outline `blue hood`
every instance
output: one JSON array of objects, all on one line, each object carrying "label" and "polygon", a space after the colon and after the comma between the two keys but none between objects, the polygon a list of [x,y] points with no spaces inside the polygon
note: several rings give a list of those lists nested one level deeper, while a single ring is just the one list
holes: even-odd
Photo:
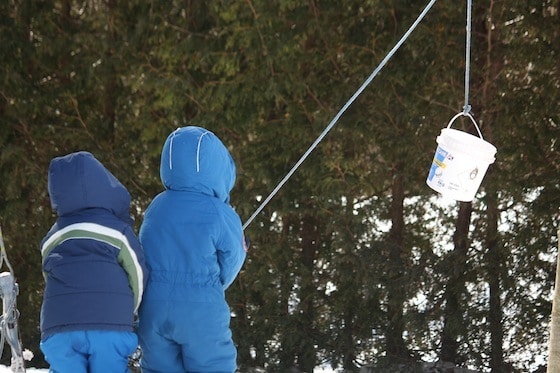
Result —
[{"label": "blue hood", "polygon": [[130,224],[132,221],[130,217],[130,195],[126,188],[89,152],[81,151],[64,156],[54,158],[50,163],[48,178],[48,189],[52,207],[59,217],[75,213],[81,210],[93,208],[102,208],[110,211],[122,220]]},{"label": "blue hood", "polygon": [[216,197],[225,203],[229,202],[229,194],[234,185],[236,171],[234,162],[228,150],[216,135],[202,127],[188,126],[176,130],[169,135],[163,147],[161,159],[160,174],[162,182],[166,189],[178,191],[193,191]]}]

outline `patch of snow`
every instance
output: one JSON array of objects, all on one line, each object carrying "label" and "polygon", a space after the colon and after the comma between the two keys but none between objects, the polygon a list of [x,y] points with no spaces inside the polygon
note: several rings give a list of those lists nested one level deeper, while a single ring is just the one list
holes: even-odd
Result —
[{"label": "patch of snow", "polygon": [[[41,372],[48,373],[48,369],[27,368],[26,368],[26,372]],[[5,365],[0,365],[0,373],[13,373],[10,367],[4,366]]]}]

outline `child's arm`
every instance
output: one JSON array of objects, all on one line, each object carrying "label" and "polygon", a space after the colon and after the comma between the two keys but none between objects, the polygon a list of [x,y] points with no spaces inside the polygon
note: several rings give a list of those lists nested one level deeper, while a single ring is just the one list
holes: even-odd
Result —
[{"label": "child's arm", "polygon": [[147,281],[147,277],[148,273],[145,261],[143,250],[139,241],[132,231],[131,229],[124,232],[128,242],[122,246],[118,257],[118,261],[125,271],[127,275],[134,297],[134,313],[136,316],[142,298],[144,289]]},{"label": "child's arm", "polygon": [[218,260],[220,267],[220,278],[224,288],[227,289],[233,282],[241,269],[246,257],[246,252],[244,239],[241,221],[238,215],[229,206],[223,217],[223,222],[222,233],[217,244],[217,250]]}]

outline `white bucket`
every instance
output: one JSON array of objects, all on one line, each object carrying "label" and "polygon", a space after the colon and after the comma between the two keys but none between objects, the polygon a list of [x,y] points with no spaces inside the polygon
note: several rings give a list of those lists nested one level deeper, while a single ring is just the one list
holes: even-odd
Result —
[{"label": "white bucket", "polygon": [[[494,162],[497,149],[491,144],[485,141],[473,117],[467,113],[460,113],[451,119],[447,127],[441,130],[441,135],[436,138],[438,146],[426,181],[429,187],[440,193],[443,197],[465,202],[472,201],[484,177],[489,165]],[[450,128],[453,121],[461,115],[465,115],[469,117],[475,126],[480,137]]]}]

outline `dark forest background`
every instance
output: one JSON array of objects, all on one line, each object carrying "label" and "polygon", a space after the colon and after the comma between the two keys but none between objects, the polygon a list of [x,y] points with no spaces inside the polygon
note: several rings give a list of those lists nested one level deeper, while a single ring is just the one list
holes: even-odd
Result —
[{"label": "dark forest background", "polygon": [[[365,364],[416,363],[423,361],[446,361],[483,372],[544,372],[558,240],[560,193],[560,0],[474,0],[469,101],[485,139],[497,147],[497,154],[473,203],[443,201],[424,183],[436,146],[435,138],[455,114],[463,110],[465,95],[466,2],[437,1],[410,37],[281,190],[245,230],[252,243],[246,266],[227,294],[233,313],[232,325],[242,371],[259,368],[283,373],[294,367],[306,373],[323,364],[354,371]],[[237,163],[238,177],[231,202],[245,222],[420,14],[429,1],[395,0],[165,0],[9,0],[0,2],[0,223],[19,286],[20,326],[24,347],[34,352],[33,366],[45,366],[39,347],[39,315],[43,286],[39,242],[54,221],[46,186],[50,158],[79,150],[91,151],[127,186],[132,196],[137,229],[148,202],[162,189],[159,179],[159,155],[165,137],[178,126],[199,125],[214,131],[229,147]],[[469,120],[459,120],[454,128],[473,131]]]}]

